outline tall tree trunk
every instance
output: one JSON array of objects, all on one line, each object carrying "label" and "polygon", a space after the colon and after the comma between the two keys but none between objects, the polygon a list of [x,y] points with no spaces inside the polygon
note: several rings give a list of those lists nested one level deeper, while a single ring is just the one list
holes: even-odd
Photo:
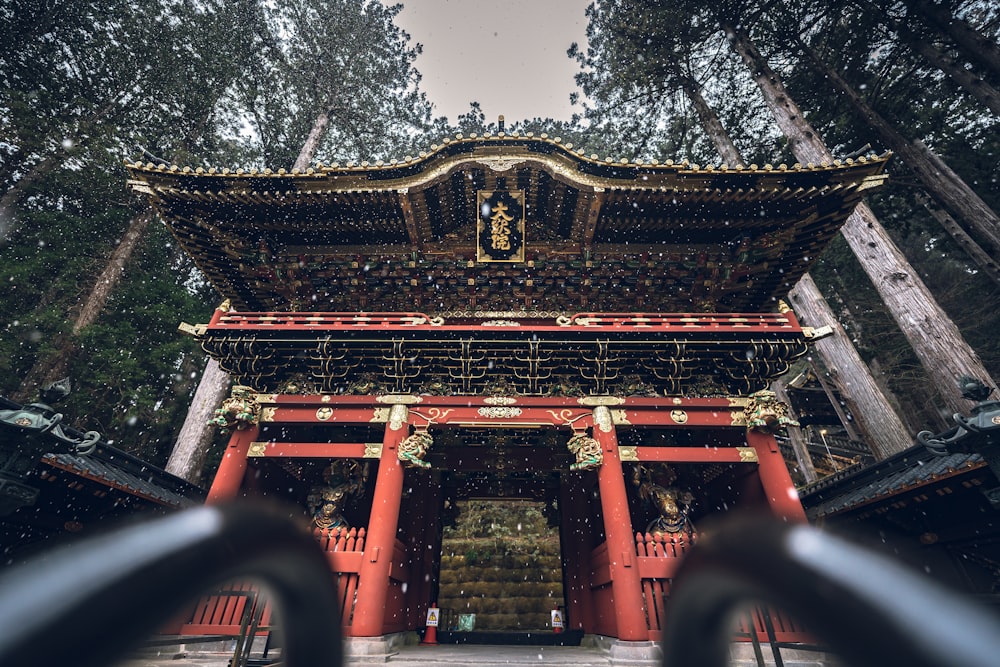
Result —
[{"label": "tall tree trunk", "polygon": [[948,76],[954,81],[968,94],[990,110],[996,115],[1000,115],[1000,91],[969,70],[952,60],[935,46],[898,22],[893,22],[893,29],[910,48],[923,57],[933,66]]},{"label": "tall tree trunk", "polygon": [[[812,326],[832,325],[836,334],[817,341],[815,347],[853,418],[856,425],[877,458],[881,459],[907,448],[913,444],[913,436],[905,426],[857,352],[855,347],[820,292],[812,278],[807,273],[790,292],[791,306],[803,322]],[[859,367],[864,368],[865,372],[858,372]]]},{"label": "tall tree trunk", "polygon": [[[167,464],[167,471],[193,482],[199,479],[207,451],[213,439],[214,429],[208,422],[214,410],[224,399],[228,391],[230,379],[214,359],[210,359],[204,372]],[[318,114],[294,164],[293,169],[306,170],[313,159],[329,123],[329,112],[325,109]]]},{"label": "tall tree trunk", "polygon": [[166,471],[195,484],[200,483],[205,460],[215,434],[214,428],[209,425],[215,409],[224,401],[228,392],[230,378],[220,367],[216,359],[209,359],[207,363],[172,452],[165,467]]},{"label": "tall tree trunk", "polygon": [[923,19],[927,24],[953,40],[964,58],[971,63],[978,63],[989,70],[994,79],[1000,80],[1000,46],[994,40],[980,32],[966,21],[955,16],[946,4],[938,4],[930,0],[903,0],[908,8]]},{"label": "tall tree trunk", "polygon": [[[856,424],[875,456],[881,458],[912,445],[912,437],[888,399],[879,388],[868,367],[863,361],[812,279],[807,273],[790,293],[796,312],[806,318],[809,324],[818,327],[829,324],[834,327],[835,335],[819,340],[814,348],[832,374],[837,387],[855,418]],[[733,165],[743,164],[742,158],[715,112],[702,97],[697,82],[685,78],[682,86],[722,159]],[[806,463],[800,458],[800,466],[811,467],[811,461]],[[813,479],[809,479],[808,471],[803,467],[808,482],[816,478],[812,469]]]},{"label": "tall tree trunk", "polygon": [[908,141],[882,116],[869,105],[837,71],[821,60],[816,52],[800,40],[798,45],[817,72],[834,85],[845,97],[855,111],[874,129],[889,148],[894,151],[917,176],[931,195],[968,229],[992,250],[992,257],[981,248],[970,248],[971,239],[957,239],[965,248],[969,248],[970,256],[992,277],[997,280],[1000,276],[995,258],[1000,256],[1000,218],[943,160],[920,141]]},{"label": "tall tree trunk", "polygon": [[100,275],[83,301],[73,322],[70,334],[62,337],[57,343],[55,351],[38,359],[23,380],[16,394],[19,398],[33,396],[39,387],[67,376],[69,362],[77,351],[79,343],[77,338],[81,330],[94,323],[123,276],[125,265],[133,253],[154,215],[152,208],[133,216],[121,240],[112,253]]},{"label": "tall tree trunk", "polygon": [[323,109],[316,117],[310,131],[294,164],[293,169],[304,170],[308,168],[314,157],[329,124],[330,116],[330,109]]},{"label": "tall tree trunk", "polygon": [[[847,220],[842,233],[894,319],[907,339],[949,411],[967,413],[971,403],[960,395],[955,378],[961,374],[973,375],[996,389],[996,384],[981,361],[946,314],[866,204],[861,203]],[[805,120],[799,107],[789,96],[777,74],[772,70],[746,34],[730,23],[722,20],[722,27],[733,48],[748,66],[778,124],[798,160],[805,163],[819,163],[832,160],[832,156],[815,130]]]},{"label": "tall tree trunk", "polygon": [[686,96],[694,108],[702,126],[724,161],[735,167],[743,165],[743,160],[739,151],[731,139],[714,110],[703,97],[700,91],[700,85],[693,79],[685,76],[681,81],[681,85]]}]

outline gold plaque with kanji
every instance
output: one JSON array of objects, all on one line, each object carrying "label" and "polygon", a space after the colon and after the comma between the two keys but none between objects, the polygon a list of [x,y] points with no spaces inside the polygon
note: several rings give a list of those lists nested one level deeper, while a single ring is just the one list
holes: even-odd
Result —
[{"label": "gold plaque with kanji", "polygon": [[478,206],[477,227],[477,262],[525,262],[525,203],[524,190],[498,190],[496,191],[479,191],[477,199]]}]

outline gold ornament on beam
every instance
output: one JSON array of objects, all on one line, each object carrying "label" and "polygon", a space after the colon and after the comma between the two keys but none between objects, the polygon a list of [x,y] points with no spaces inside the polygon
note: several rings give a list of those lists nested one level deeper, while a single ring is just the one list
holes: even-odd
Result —
[{"label": "gold ornament on beam", "polygon": [[428,450],[433,444],[433,437],[426,431],[417,431],[400,442],[397,451],[397,457],[405,467],[416,468],[429,469],[431,464],[423,460]]},{"label": "gold ornament on beam", "polygon": [[574,433],[567,443],[567,447],[571,453],[575,455],[575,462],[570,465],[570,471],[589,470],[595,470],[601,467],[603,463],[603,453],[599,442],[595,439],[589,436],[584,432]]},{"label": "gold ornament on beam", "polygon": [[255,401],[256,392],[250,387],[243,385],[235,385],[232,390],[230,397],[224,400],[220,408],[216,409],[213,417],[209,423],[220,427],[223,434],[228,433],[233,430],[245,430],[257,425],[260,417],[260,405]]},{"label": "gold ornament on beam", "polygon": [[748,430],[756,430],[773,434],[788,425],[798,426],[800,424],[788,416],[788,406],[781,402],[777,401],[775,393],[765,389],[752,394],[748,403],[744,409],[744,414]]}]

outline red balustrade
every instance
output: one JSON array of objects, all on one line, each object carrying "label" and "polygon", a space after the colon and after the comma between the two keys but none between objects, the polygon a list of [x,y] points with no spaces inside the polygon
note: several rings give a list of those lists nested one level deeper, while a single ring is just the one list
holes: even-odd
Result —
[{"label": "red balustrade", "polygon": [[[664,604],[669,595],[674,576],[684,554],[697,542],[698,533],[681,531],[677,533],[636,533],[636,547],[649,628],[649,640],[661,641],[664,624]],[[739,617],[738,625],[734,632],[736,641],[750,641],[750,619],[753,619],[753,628],[761,642],[767,642],[765,615],[769,613],[776,641],[792,643],[815,643],[814,638],[799,624],[779,610],[754,606]]]}]

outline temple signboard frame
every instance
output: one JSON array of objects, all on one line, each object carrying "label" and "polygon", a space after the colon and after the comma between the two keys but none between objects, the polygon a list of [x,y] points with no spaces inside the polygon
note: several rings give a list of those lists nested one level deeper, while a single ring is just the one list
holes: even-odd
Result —
[{"label": "temple signboard frame", "polygon": [[477,194],[477,261],[484,263],[523,263],[525,259],[525,193],[521,190],[505,190],[487,191],[479,190]]}]

